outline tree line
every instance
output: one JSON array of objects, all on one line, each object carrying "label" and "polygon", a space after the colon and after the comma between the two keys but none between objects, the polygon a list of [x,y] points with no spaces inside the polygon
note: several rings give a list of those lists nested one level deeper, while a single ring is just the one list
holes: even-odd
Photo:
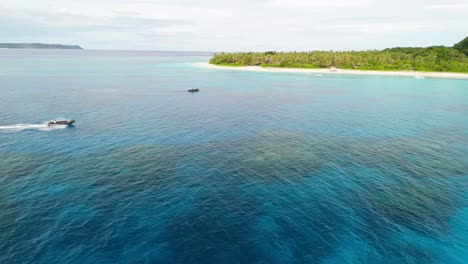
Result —
[{"label": "tree line", "polygon": [[381,50],[357,51],[322,51],[300,52],[276,52],[272,51],[266,52],[230,53],[220,53],[213,56],[210,61],[211,64],[231,66],[254,66],[277,67],[304,68],[327,68],[334,67],[342,69],[383,70],[405,70],[428,71],[453,72],[459,72],[468,73],[468,37],[452,47],[436,46],[421,48],[392,48]]}]

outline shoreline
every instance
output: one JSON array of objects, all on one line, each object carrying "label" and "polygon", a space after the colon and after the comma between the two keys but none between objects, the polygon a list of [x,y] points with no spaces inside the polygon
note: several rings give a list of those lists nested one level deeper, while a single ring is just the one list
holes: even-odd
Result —
[{"label": "shoreline", "polygon": [[369,75],[392,76],[398,76],[420,78],[437,78],[460,79],[468,79],[468,73],[435,72],[428,72],[406,71],[389,71],[367,70],[360,70],[338,69],[317,69],[295,68],[280,68],[272,67],[250,66],[222,66],[210,64],[206,62],[201,63],[194,63],[198,66],[206,68],[218,69],[256,72],[285,73],[296,73],[319,74],[335,74],[358,75]]}]

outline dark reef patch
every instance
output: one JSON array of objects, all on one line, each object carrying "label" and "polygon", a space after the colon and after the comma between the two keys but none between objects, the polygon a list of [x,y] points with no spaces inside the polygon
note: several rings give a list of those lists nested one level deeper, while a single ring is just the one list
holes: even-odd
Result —
[{"label": "dark reef patch", "polygon": [[[319,262],[328,258],[348,240],[343,235],[356,236],[377,253],[366,256],[369,261],[377,261],[387,255],[396,261],[403,261],[407,258],[432,262],[437,257],[402,238],[397,243],[394,239],[406,229],[426,239],[438,241],[438,237],[451,233],[450,220],[460,207],[466,206],[459,191],[464,188],[455,179],[466,171],[466,164],[460,149],[446,142],[429,139],[405,139],[376,141],[350,140],[285,131],[268,131],[255,136],[228,141],[205,142],[188,145],[143,145],[112,149],[71,161],[55,155],[38,156],[18,154],[2,154],[2,191],[0,195],[0,236],[8,238],[0,244],[1,252],[17,252],[8,256],[0,253],[1,262],[14,263],[14,258],[27,262],[48,262],[54,257],[49,253],[55,250],[74,252],[90,261],[137,261],[187,263],[193,262],[226,263],[250,262],[291,263]],[[60,165],[52,167],[47,165],[49,159],[61,160]],[[146,253],[135,256],[140,250]]]}]

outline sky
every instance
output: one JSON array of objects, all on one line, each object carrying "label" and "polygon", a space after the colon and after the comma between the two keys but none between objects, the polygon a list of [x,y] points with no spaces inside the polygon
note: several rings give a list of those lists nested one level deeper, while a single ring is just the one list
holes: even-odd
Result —
[{"label": "sky", "polygon": [[357,50],[380,49],[399,46],[421,46],[442,45],[451,46],[468,35],[468,0],[229,0],[49,0],[0,0],[0,43],[29,43],[34,42],[68,44],[76,44],[88,49],[133,50],[215,51],[262,51]]}]

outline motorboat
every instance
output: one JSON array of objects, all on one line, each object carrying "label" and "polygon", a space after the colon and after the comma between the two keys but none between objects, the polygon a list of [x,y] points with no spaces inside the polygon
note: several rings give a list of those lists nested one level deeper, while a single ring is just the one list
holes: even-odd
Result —
[{"label": "motorboat", "polygon": [[197,88],[193,88],[195,89],[189,89],[188,92],[194,93],[195,92],[199,92],[199,89]]},{"label": "motorboat", "polygon": [[52,126],[61,125],[68,126],[72,125],[75,121],[76,120],[55,120],[48,122],[47,126]]}]

